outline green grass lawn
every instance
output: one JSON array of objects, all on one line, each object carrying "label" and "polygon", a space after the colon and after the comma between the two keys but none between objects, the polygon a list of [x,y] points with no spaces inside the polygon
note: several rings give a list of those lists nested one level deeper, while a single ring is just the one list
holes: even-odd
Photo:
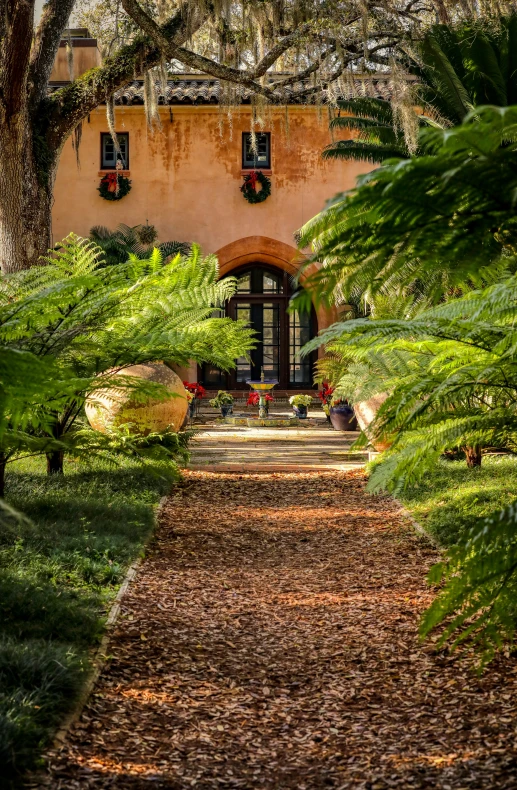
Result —
[{"label": "green grass lawn", "polygon": [[511,503],[517,496],[517,458],[510,456],[484,456],[481,468],[469,469],[464,461],[449,461],[441,460],[431,472],[414,488],[405,492],[399,498],[420,524],[444,546],[456,543],[467,529],[477,521]]},{"label": "green grass lawn", "polygon": [[116,468],[98,462],[89,466],[71,461],[66,464],[64,479],[46,477],[44,461],[40,458],[13,463],[7,478],[7,502],[30,518],[30,523],[15,523],[0,526],[0,779],[10,782],[21,772],[35,767],[56,726],[73,704],[87,676],[89,659],[102,634],[105,615],[129,565],[142,553],[155,524],[155,508],[161,496],[169,490],[175,473],[172,465],[154,470],[129,461]]}]

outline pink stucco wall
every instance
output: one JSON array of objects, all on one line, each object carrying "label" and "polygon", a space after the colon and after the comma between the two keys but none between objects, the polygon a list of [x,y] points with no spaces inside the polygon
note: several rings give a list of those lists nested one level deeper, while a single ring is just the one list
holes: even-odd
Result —
[{"label": "pink stucco wall", "polygon": [[271,111],[271,120],[263,129],[272,133],[271,197],[261,204],[249,205],[238,190],[242,183],[241,152],[242,131],[250,131],[250,107],[234,109],[231,126],[216,106],[180,106],[171,108],[172,123],[168,107],[161,108],[162,128],[151,134],[146,125],[143,106],[117,108],[116,131],[129,131],[131,193],[119,202],[106,202],[97,193],[100,176],[100,133],[107,131],[105,107],[98,107],[83,124],[79,170],[70,139],[65,146],[57,177],[53,218],[53,234],[55,242],[71,231],[86,236],[93,225],[100,224],[113,228],[120,222],[132,225],[148,221],[156,226],[162,241],[173,239],[199,242],[205,252],[213,252],[234,241],[251,236],[259,236],[293,245],[293,232],[324,207],[326,200],[339,191],[354,186],[356,175],[369,169],[368,165],[338,161],[324,162],[320,152],[331,141],[326,109],[292,107],[288,109],[288,131],[285,108]]}]

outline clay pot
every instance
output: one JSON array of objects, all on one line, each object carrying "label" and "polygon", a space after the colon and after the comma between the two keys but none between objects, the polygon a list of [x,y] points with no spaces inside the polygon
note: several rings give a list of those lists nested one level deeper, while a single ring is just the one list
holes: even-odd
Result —
[{"label": "clay pot", "polygon": [[171,397],[164,400],[151,399],[143,403],[131,402],[131,393],[109,390],[92,393],[85,406],[86,415],[92,427],[102,433],[123,424],[131,424],[135,434],[146,435],[153,432],[163,432],[168,429],[177,431],[181,428],[187,413],[188,403],[184,386],[180,378],[167,365],[157,362],[131,366],[121,371],[119,375],[131,376],[165,385],[171,393]]},{"label": "clay pot", "polygon": [[[354,404],[354,409],[359,426],[364,433],[369,437],[369,433],[368,428],[375,418],[379,409],[388,397],[388,393],[380,393],[365,401],[359,402]],[[391,446],[391,442],[381,442],[377,441],[372,443],[375,450],[379,452],[386,450]]]}]

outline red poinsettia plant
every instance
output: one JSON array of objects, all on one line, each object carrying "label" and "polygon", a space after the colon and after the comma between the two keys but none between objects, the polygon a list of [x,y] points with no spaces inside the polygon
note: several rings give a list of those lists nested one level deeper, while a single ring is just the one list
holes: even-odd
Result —
[{"label": "red poinsettia plant", "polygon": [[187,382],[183,380],[183,385],[189,392],[193,394],[194,398],[198,398],[201,399],[206,393],[206,389],[200,384],[196,382],[192,383]]},{"label": "red poinsettia plant", "polygon": [[[252,392],[249,396],[247,402],[247,406],[258,406],[259,404],[260,397],[258,392]],[[266,402],[270,402],[274,401],[273,396],[268,393],[265,396]]]},{"label": "red poinsettia plant", "polygon": [[334,389],[328,382],[324,381],[322,384],[322,389],[318,392],[318,396],[321,401],[323,405],[329,405],[333,395]]}]

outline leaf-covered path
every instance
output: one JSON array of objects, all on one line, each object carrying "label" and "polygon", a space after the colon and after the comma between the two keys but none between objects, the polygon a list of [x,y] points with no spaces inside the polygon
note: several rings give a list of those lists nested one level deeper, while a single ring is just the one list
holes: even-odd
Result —
[{"label": "leaf-covered path", "polygon": [[166,506],[156,541],[123,602],[123,613],[112,639],[111,658],[82,717],[62,751],[52,756],[49,783],[54,790],[80,788],[207,788],[272,788],[372,790],[415,788],[516,788],[517,667],[510,660],[499,659],[480,680],[465,664],[417,643],[418,614],[430,599],[424,576],[436,553],[411,530],[391,500],[367,496],[362,471],[316,473],[233,475],[190,471]]}]

